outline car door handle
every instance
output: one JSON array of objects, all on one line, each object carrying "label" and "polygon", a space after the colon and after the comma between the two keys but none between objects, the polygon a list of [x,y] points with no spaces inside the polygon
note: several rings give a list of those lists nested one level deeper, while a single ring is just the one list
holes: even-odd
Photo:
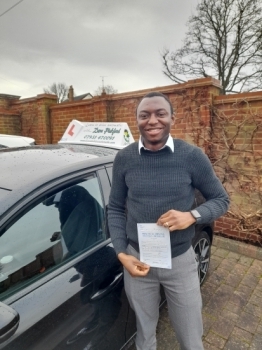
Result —
[{"label": "car door handle", "polygon": [[123,276],[123,271],[115,276],[113,281],[105,288],[99,290],[89,298],[93,301],[98,300],[102,298],[114,289],[119,283],[122,280]]}]

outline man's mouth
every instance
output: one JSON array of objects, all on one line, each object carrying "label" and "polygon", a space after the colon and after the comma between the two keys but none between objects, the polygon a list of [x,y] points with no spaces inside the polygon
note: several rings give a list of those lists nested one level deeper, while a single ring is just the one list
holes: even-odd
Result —
[{"label": "man's mouth", "polygon": [[152,128],[144,130],[148,133],[148,134],[153,135],[157,134],[163,129],[161,128]]}]

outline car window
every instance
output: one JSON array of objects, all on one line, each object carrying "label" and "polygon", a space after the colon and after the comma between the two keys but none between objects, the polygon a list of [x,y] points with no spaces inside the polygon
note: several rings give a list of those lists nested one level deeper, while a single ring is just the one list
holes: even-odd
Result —
[{"label": "car window", "polygon": [[96,177],[90,176],[84,181],[73,186],[69,186],[61,191],[56,193],[49,197],[44,198],[21,216],[0,238],[0,300],[4,299],[8,296],[24,286],[29,284],[45,275],[67,261],[75,257],[106,239],[104,218],[105,218],[102,198],[98,181]]}]

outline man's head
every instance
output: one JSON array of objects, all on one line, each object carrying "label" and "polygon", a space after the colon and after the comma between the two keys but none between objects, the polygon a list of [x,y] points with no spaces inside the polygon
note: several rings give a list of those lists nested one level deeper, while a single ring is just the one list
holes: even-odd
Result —
[{"label": "man's head", "polygon": [[158,150],[164,146],[167,140],[172,126],[174,122],[173,108],[171,103],[167,97],[161,93],[157,92],[151,92],[143,97],[137,108],[137,123],[142,139],[143,143],[145,147],[154,151]]}]

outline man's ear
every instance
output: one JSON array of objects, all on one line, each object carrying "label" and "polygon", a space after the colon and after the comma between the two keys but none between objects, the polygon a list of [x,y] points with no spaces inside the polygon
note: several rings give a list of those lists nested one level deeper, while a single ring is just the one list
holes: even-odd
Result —
[{"label": "man's ear", "polygon": [[172,121],[171,125],[174,125],[175,123],[175,118],[174,113],[171,117]]}]

